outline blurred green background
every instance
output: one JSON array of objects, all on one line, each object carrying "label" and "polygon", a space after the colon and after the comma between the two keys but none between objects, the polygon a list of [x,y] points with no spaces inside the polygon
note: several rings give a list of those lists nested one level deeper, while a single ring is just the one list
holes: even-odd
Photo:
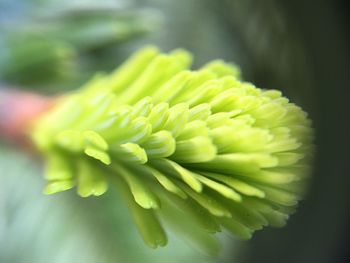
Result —
[{"label": "blurred green background", "polygon": [[117,192],[112,189],[103,197],[83,199],[76,196],[73,191],[49,196],[42,195],[43,184],[41,162],[35,158],[3,142],[0,149],[0,263],[45,262],[125,262],[129,263],[166,262],[209,262],[235,262],[239,263],[262,262],[349,262],[350,258],[347,248],[350,243],[349,212],[349,192],[350,180],[347,162],[349,158],[349,104],[347,86],[349,82],[349,40],[346,34],[347,16],[345,4],[340,1],[234,0],[116,0],[112,1],[34,0],[0,0],[0,88],[13,87],[34,90],[44,94],[61,93],[78,87],[97,72],[109,71],[117,66],[135,50],[147,44],[156,44],[165,51],[180,47],[190,50],[195,57],[194,67],[216,58],[232,61],[241,66],[244,78],[262,88],[282,90],[285,95],[309,112],[316,129],[317,152],[313,180],[308,195],[284,229],[265,229],[255,234],[252,240],[247,242],[238,241],[224,234],[219,237],[224,248],[218,258],[212,258],[194,247],[189,240],[184,239],[172,233],[168,247],[155,250],[147,248],[139,237],[126,209]]}]

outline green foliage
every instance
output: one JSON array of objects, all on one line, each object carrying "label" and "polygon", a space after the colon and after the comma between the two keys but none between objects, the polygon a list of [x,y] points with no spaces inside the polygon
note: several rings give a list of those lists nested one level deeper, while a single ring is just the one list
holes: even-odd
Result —
[{"label": "green foliage", "polygon": [[49,194],[66,190],[76,186],[79,196],[102,195],[110,187],[117,187],[124,196],[136,224],[145,242],[151,247],[165,246],[167,238],[163,225],[167,224],[188,237],[207,251],[216,252],[217,246],[213,234],[225,229],[242,239],[249,239],[254,231],[268,225],[279,227],[284,225],[289,215],[295,208],[302,195],[307,178],[312,150],[312,128],[306,113],[275,90],[263,90],[240,80],[240,72],[236,66],[220,61],[214,61],[197,70],[189,70],[192,58],[186,50],[175,50],[167,54],[161,54],[156,48],[148,47],[136,53],[118,69],[110,74],[97,76],[79,90],[62,98],[55,108],[38,121],[32,133],[33,139],[46,161],[46,178],[48,182],[45,192]]},{"label": "green foliage", "polygon": [[6,82],[27,87],[52,87],[56,85],[68,89],[84,80],[100,67],[108,68],[111,64],[108,58],[112,54],[116,56],[120,55],[119,47],[124,43],[141,37],[153,30],[154,26],[149,15],[138,10],[123,10],[102,2],[95,5],[85,3],[75,6],[68,3],[59,3],[59,6],[47,3],[41,6],[40,11],[35,13],[13,18],[6,23],[0,23],[0,44],[3,54],[0,63],[0,78]]}]

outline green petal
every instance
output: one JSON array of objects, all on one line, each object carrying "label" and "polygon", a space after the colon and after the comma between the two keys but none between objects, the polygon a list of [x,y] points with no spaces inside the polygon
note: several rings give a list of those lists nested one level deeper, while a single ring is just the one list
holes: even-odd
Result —
[{"label": "green petal", "polygon": [[93,131],[86,131],[82,133],[86,147],[88,148],[90,146],[95,147],[104,151],[108,150],[108,143],[97,133]]},{"label": "green petal", "polygon": [[204,104],[200,104],[190,109],[189,114],[189,121],[193,121],[197,120],[202,121],[206,121],[211,114],[211,109],[210,104],[206,103],[202,103]]},{"label": "green petal", "polygon": [[233,188],[239,192],[247,196],[254,196],[258,197],[263,198],[265,197],[265,193],[261,190],[249,184],[242,181],[236,179],[230,176],[221,174],[205,172],[199,172],[204,175],[212,178],[216,180],[220,181]]},{"label": "green petal", "polygon": [[67,130],[60,132],[57,136],[56,140],[58,145],[71,151],[75,152],[79,152],[83,150],[84,148],[84,142],[82,133],[78,131],[70,130]]},{"label": "green petal", "polygon": [[98,160],[107,165],[111,164],[111,158],[107,152],[94,148],[91,147],[87,147],[84,152],[87,155],[93,158]]},{"label": "green petal", "polygon": [[237,202],[240,202],[242,199],[241,195],[239,194],[231,188],[228,187],[222,184],[207,178],[198,174],[196,174],[197,179],[207,186],[227,198]]},{"label": "green petal", "polygon": [[146,167],[149,171],[157,180],[164,188],[170,192],[175,194],[184,199],[188,198],[187,197],[187,196],[171,179],[166,176],[155,169],[154,169],[151,167]]},{"label": "green petal", "polygon": [[151,164],[162,171],[167,174],[171,174],[172,175],[180,178],[195,191],[197,192],[201,192],[202,190],[202,185],[195,175],[186,169],[174,162],[166,159],[156,159],[158,160],[153,160]]},{"label": "green petal", "polygon": [[137,52],[120,67],[114,72],[110,75],[109,82],[110,87],[114,92],[118,92],[125,87],[129,85],[135,80],[148,65],[150,61],[151,61],[155,58],[159,51],[155,47],[147,47]]},{"label": "green petal", "polygon": [[194,223],[201,228],[210,233],[215,233],[221,231],[220,226],[217,222],[215,218],[210,213],[191,198],[185,199],[179,198],[175,196],[171,195],[164,195],[164,200],[169,203],[168,205],[176,206],[179,209],[184,213],[187,219]]},{"label": "green petal", "polygon": [[145,150],[137,144],[133,143],[124,143],[126,144],[122,144],[118,147],[113,148],[113,149],[112,153],[116,155],[118,159],[128,162],[142,164],[146,163],[148,160],[147,154]]},{"label": "green petal", "polygon": [[103,174],[102,175],[101,171],[92,165],[86,160],[78,160],[77,163],[77,167],[78,173],[77,171],[78,185],[78,194],[83,197],[87,197],[91,195],[93,195],[97,196],[101,195],[107,191],[108,186]]},{"label": "green petal", "polygon": [[73,165],[68,158],[63,155],[62,155],[57,152],[52,152],[46,156],[45,171],[45,178],[48,180],[65,180],[73,178],[74,174],[74,169]]},{"label": "green petal", "polygon": [[230,63],[227,63],[222,60],[215,60],[205,65],[203,68],[207,69],[213,72],[219,77],[221,77],[229,75],[239,78],[240,78],[241,74],[241,72],[239,68],[235,65]]},{"label": "green petal", "polygon": [[205,231],[198,225],[194,222],[190,220],[183,220],[187,217],[187,213],[182,213],[177,209],[169,202],[164,202],[164,205],[160,211],[161,216],[162,216],[169,227],[182,236],[189,244],[193,246],[206,255],[215,256],[219,253],[220,247],[217,240],[212,236],[210,232]]},{"label": "green petal", "polygon": [[164,126],[166,122],[168,119],[169,114],[168,110],[169,108],[169,104],[167,103],[160,103],[158,104],[152,108],[151,112],[148,117],[149,119],[150,124],[151,122],[153,132],[157,132],[161,130]]},{"label": "green petal", "polygon": [[142,182],[142,180],[137,177],[133,172],[128,170],[121,166],[116,164],[113,164],[113,170],[126,181],[134,198],[136,203],[142,207],[146,209],[154,208],[158,208],[160,204],[158,199],[154,193]]},{"label": "green petal", "polygon": [[202,136],[198,136],[187,140],[181,140],[176,143],[176,149],[174,153],[170,158],[175,161],[179,163],[197,163],[206,162],[214,159],[216,155],[216,148],[213,144],[210,138]]},{"label": "green petal", "polygon": [[193,192],[190,188],[183,184],[179,184],[183,190],[197,202],[211,213],[212,215],[220,217],[231,217],[231,215],[230,211],[226,208],[219,202],[209,195],[202,193],[198,193],[194,191]]},{"label": "green petal", "polygon": [[233,154],[225,154],[216,156],[213,160],[203,163],[190,164],[191,167],[198,168],[209,171],[227,173],[229,174],[234,173],[238,173],[257,172],[261,168],[275,167],[278,163],[278,159],[274,157],[269,154],[261,153],[235,153]]},{"label": "green petal", "polygon": [[231,218],[219,218],[218,220],[223,226],[225,228],[229,231],[235,236],[243,240],[249,240],[252,236],[253,231],[247,227]]},{"label": "green petal", "polygon": [[125,199],[129,209],[140,234],[147,245],[152,248],[156,248],[159,246],[165,246],[167,243],[167,237],[165,232],[153,210],[154,209],[145,209],[141,207],[138,203],[136,203],[133,196],[124,182],[123,182],[117,178],[114,181],[116,185],[123,195]]},{"label": "green petal", "polygon": [[151,135],[142,145],[142,146],[145,150],[146,151],[149,158],[158,158],[167,157],[173,154],[175,150],[175,141],[172,134],[167,131],[163,130],[158,132]]},{"label": "green petal", "polygon": [[48,183],[43,192],[45,193],[43,194],[52,194],[68,190],[74,187],[74,183],[70,180],[65,180],[61,181],[53,181],[49,183]]},{"label": "green petal", "polygon": [[183,103],[182,104],[178,104],[169,109],[169,116],[167,121],[165,125],[164,124],[164,129],[170,131],[173,135],[175,137],[178,135],[185,126],[187,124],[189,115],[189,107],[187,104]]}]

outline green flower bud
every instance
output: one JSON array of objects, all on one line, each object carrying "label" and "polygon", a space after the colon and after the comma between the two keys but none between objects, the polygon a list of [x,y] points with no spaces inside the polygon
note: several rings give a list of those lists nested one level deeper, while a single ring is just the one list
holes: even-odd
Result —
[{"label": "green flower bud", "polygon": [[46,160],[47,193],[60,192],[76,186],[79,196],[102,195],[108,188],[116,186],[124,196],[138,229],[146,243],[151,247],[164,246],[168,240],[162,225],[167,224],[208,249],[216,247],[213,234],[225,229],[242,239],[249,239],[254,231],[268,225],[279,227],[283,225],[302,197],[309,172],[313,137],[310,120],[302,109],[290,102],[277,90],[263,90],[239,79],[240,71],[236,66],[220,61],[214,61],[197,70],[190,70],[191,55],[183,50],[176,50],[168,54],[160,54],[157,49],[150,47],[138,52],[113,73],[96,77],[79,90],[66,96],[57,106],[38,121],[32,133],[33,140]]}]

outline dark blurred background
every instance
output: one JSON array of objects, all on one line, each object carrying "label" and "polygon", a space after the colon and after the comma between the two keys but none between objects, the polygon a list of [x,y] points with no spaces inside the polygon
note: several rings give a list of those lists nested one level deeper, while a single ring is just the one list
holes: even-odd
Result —
[{"label": "dark blurred background", "polygon": [[41,165],[30,156],[3,142],[0,149],[0,263],[31,262],[205,262],[227,262],[248,263],[263,262],[308,263],[312,262],[325,263],[350,262],[350,223],[350,209],[349,138],[350,102],[349,98],[350,58],[349,11],[346,1],[230,0],[117,0],[113,1],[0,0],[0,87],[5,88],[13,87],[33,90],[46,94],[58,93],[77,88],[96,72],[112,70],[135,50],[146,44],[156,44],[166,51],[178,47],[189,49],[195,56],[195,67],[211,59],[220,58],[234,62],[241,66],[244,78],[262,88],[282,90],[284,94],[307,111],[314,122],[317,148],[312,181],[307,195],[295,215],[291,217],[287,226],[281,229],[268,228],[256,233],[251,241],[241,242],[224,235],[220,237],[223,244],[223,251],[219,258],[209,258],[191,247],[175,234],[170,235],[170,244],[164,249],[152,250],[145,247],[137,234],[124,206],[117,193],[112,190],[101,198],[82,199],[69,192],[47,197],[42,195]]}]

